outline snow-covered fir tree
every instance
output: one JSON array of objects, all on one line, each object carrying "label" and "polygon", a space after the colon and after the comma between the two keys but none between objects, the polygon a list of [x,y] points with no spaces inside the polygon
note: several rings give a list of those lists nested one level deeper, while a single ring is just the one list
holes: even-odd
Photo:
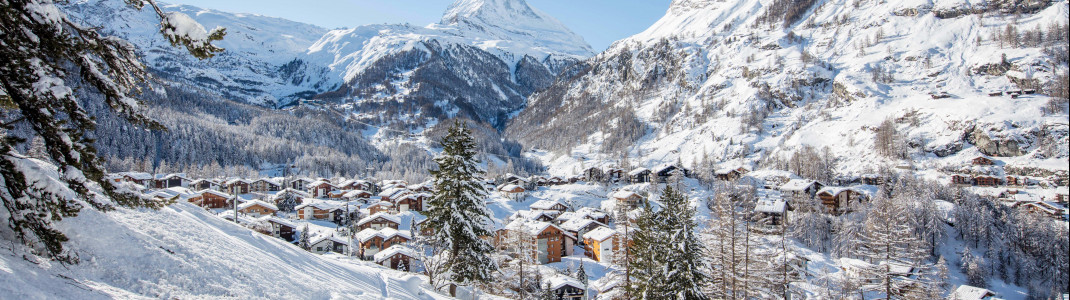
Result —
[{"label": "snow-covered fir tree", "polygon": [[[134,47],[122,39],[99,32],[96,24],[83,24],[67,16],[57,4],[48,0],[8,1],[0,6],[0,17],[4,34],[0,35],[0,101],[4,132],[0,138],[0,170],[3,188],[0,198],[3,204],[8,225],[17,241],[30,247],[34,254],[69,262],[78,260],[65,251],[63,244],[68,238],[53,226],[53,222],[75,216],[86,205],[106,212],[116,205],[135,207],[159,207],[164,204],[119,188],[104,179],[105,174],[92,139],[86,134],[95,128],[96,122],[79,103],[74,89],[83,89],[94,95],[100,95],[111,112],[133,124],[152,129],[162,129],[161,125],[145,116],[136,97],[150,76],[141,63]],[[226,32],[221,28],[208,32],[183,13],[164,13],[153,0],[126,0],[127,4],[136,10],[150,5],[160,19],[160,32],[176,46],[184,46],[197,58],[207,58],[222,50],[210,43],[221,39]],[[9,133],[17,123],[23,124],[43,140],[47,155],[58,168],[61,183],[51,183],[36,175],[30,176],[15,147],[22,139]],[[104,197],[98,197],[89,187],[98,184]]]},{"label": "snow-covered fir tree", "polygon": [[489,256],[494,250],[492,245],[481,237],[492,235],[486,228],[491,216],[485,203],[486,192],[482,184],[484,172],[479,169],[473,140],[467,125],[458,121],[451,126],[440,142],[443,151],[435,158],[437,169],[429,171],[433,177],[434,193],[428,204],[428,208],[422,212],[427,218],[423,225],[434,229],[432,236],[434,241],[442,244],[448,258],[447,268],[453,283],[462,285],[487,282],[499,268]]}]

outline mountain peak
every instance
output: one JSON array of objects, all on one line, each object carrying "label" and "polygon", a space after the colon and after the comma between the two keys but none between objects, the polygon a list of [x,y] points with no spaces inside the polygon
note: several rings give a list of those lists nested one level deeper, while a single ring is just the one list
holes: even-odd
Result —
[{"label": "mountain peak", "polygon": [[[531,6],[524,0],[458,0],[448,7],[440,22],[427,27],[477,39],[481,45],[492,40],[495,48],[516,54],[515,58],[506,61],[519,59],[526,54],[540,57],[545,56],[546,52],[564,54],[579,58],[593,55],[591,48],[582,38],[571,31],[563,24],[553,17],[538,10]],[[521,49],[530,49],[539,51],[516,51]],[[538,56],[536,52],[544,54]]]},{"label": "mountain peak", "polygon": [[542,17],[523,0],[458,0],[448,7],[439,24],[448,25],[452,25],[467,20],[477,19],[485,22],[503,20],[514,20],[537,19]]}]

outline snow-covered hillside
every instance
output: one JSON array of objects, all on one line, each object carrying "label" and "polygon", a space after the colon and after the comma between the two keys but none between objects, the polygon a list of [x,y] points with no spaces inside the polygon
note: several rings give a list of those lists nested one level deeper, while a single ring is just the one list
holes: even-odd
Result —
[{"label": "snow-covered hillside", "polygon": [[208,29],[225,27],[228,35],[216,45],[227,49],[209,60],[199,60],[183,53],[184,49],[174,48],[159,32],[159,22],[154,13],[148,9],[137,11],[127,7],[123,1],[82,0],[69,3],[66,11],[74,19],[87,24],[103,24],[103,31],[126,39],[140,49],[145,64],[164,80],[214,91],[227,98],[272,107],[298,97],[307,96],[335,88],[341,82],[330,80],[325,67],[310,64],[301,58],[308,47],[328,31],[324,28],[277,18],[248,14],[222,12],[185,5],[168,5],[163,7],[164,11],[185,13]]},{"label": "snow-covered hillside", "polygon": [[[961,163],[978,154],[1006,157],[1007,164],[1066,170],[1068,128],[1065,103],[1052,105],[1049,97],[1027,90],[1051,87],[1059,70],[1066,70],[1065,37],[1045,33],[1046,39],[1025,41],[1026,31],[1050,31],[1051,24],[1064,29],[1069,15],[1067,0],[1016,6],[998,0],[961,11],[963,1],[769,0],[675,0],[665,16],[647,30],[611,45],[610,49],[583,63],[575,77],[565,78],[529,99],[528,107],[511,123],[506,136],[519,139],[527,147],[552,150],[552,154],[540,156],[551,165],[551,174],[571,174],[576,164],[652,166],[667,163],[750,165],[771,156],[786,158],[803,146],[826,147],[839,159],[839,173],[871,172],[881,165],[913,164],[927,169]],[[906,159],[898,160],[876,154],[875,130],[886,120],[893,120],[898,145],[905,145]],[[1022,96],[988,96],[992,91],[1023,91]],[[1003,38],[1009,25],[1015,28],[1014,47]]]},{"label": "snow-covered hillside", "polygon": [[7,246],[0,256],[0,293],[4,298],[23,299],[198,298],[331,299],[432,299],[449,298],[423,288],[424,279],[353,259],[316,255],[280,240],[234,224],[192,204],[177,203],[156,211],[121,208],[107,213],[86,209],[77,217],[69,218],[57,225],[72,240],[65,245],[82,260],[79,264],[71,265],[21,256]]},{"label": "snow-covered hillside", "polygon": [[[440,22],[421,27],[408,24],[388,25],[370,25],[330,31],[308,49],[309,61],[330,66],[335,79],[347,83],[341,89],[319,95],[317,99],[340,103],[352,103],[350,107],[361,119],[388,124],[392,121],[419,126],[431,121],[460,115],[498,126],[503,125],[509,114],[523,107],[525,96],[548,85],[564,67],[593,54],[589,45],[555,19],[531,7],[523,0],[459,0],[450,6]],[[381,119],[383,109],[387,110],[385,121]]]}]

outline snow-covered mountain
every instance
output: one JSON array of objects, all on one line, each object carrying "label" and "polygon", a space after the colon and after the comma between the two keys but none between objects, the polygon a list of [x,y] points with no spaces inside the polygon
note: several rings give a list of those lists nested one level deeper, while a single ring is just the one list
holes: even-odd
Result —
[{"label": "snow-covered mountain", "polygon": [[332,81],[324,66],[310,65],[301,57],[309,46],[328,31],[324,28],[282,19],[251,14],[229,13],[183,5],[165,5],[164,10],[185,13],[209,29],[221,26],[228,30],[224,40],[216,43],[227,50],[208,60],[200,60],[185,54],[185,50],[174,47],[158,33],[158,17],[147,9],[139,11],[128,8],[123,1],[83,0],[67,4],[67,13],[86,24],[103,24],[103,31],[123,37],[140,49],[144,61],[161,79],[217,92],[222,96],[235,100],[272,107],[297,97],[308,96],[337,87],[341,81]]},{"label": "snow-covered mountain", "polygon": [[[804,146],[829,147],[830,154],[840,159],[837,172],[857,174],[875,166],[912,164],[932,168],[961,163],[980,154],[1004,157],[1007,164],[1065,170],[1068,153],[1066,104],[1042,95],[1058,85],[1057,73],[1066,71],[1066,39],[1067,1],[974,1],[946,0],[876,1],[856,0],[676,0],[661,19],[645,31],[613,44],[608,50],[576,66],[572,77],[562,77],[547,89],[531,96],[526,109],[511,122],[505,136],[520,140],[527,147],[552,151],[533,151],[551,165],[551,173],[568,174],[579,164],[648,166],[679,161],[686,165],[751,165],[775,157],[785,159]],[[877,154],[876,130],[886,120],[893,121],[896,145],[903,145],[903,160]],[[1040,89],[1036,94],[989,96],[992,91],[1018,91]]]},{"label": "snow-covered mountain", "polygon": [[553,77],[565,67],[593,54],[589,45],[555,19],[533,8],[523,0],[458,0],[449,7],[440,22],[421,27],[407,24],[393,25],[370,25],[330,31],[310,47],[308,53],[309,61],[329,66],[337,80],[345,81],[345,85],[337,90],[318,95],[317,99],[333,103],[351,104],[350,108],[362,119],[379,123],[401,122],[416,125],[458,115],[500,126],[507,120],[508,114],[523,108],[525,96],[549,85]]}]

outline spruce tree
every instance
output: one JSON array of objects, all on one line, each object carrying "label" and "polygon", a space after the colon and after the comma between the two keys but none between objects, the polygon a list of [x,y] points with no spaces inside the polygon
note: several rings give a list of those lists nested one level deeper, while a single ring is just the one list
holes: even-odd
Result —
[{"label": "spruce tree", "polygon": [[443,151],[434,159],[438,166],[438,170],[431,170],[435,191],[428,203],[428,209],[422,212],[427,218],[424,225],[435,229],[432,238],[434,242],[442,244],[449,258],[446,268],[449,272],[451,280],[456,284],[483,283],[487,282],[498,268],[493,262],[490,256],[494,249],[490,243],[481,238],[492,234],[485,228],[491,218],[485,202],[486,192],[482,184],[484,172],[478,168],[479,161],[476,159],[475,144],[468,127],[457,120],[449,129],[440,142]]},{"label": "spruce tree", "polygon": [[632,268],[633,284],[629,289],[633,296],[645,299],[667,297],[673,299],[708,299],[702,289],[709,285],[710,277],[705,272],[706,262],[702,255],[705,250],[695,233],[694,213],[684,196],[671,187],[666,187],[662,193],[661,200],[664,207],[655,213],[647,204],[637,222],[639,228],[634,236]]},{"label": "spruce tree", "polygon": [[666,237],[665,243],[668,247],[664,254],[663,276],[666,281],[665,292],[674,294],[675,299],[708,299],[702,290],[710,281],[709,276],[705,273],[706,261],[702,254],[705,250],[695,233],[694,212],[683,195],[671,187],[666,187],[661,197],[664,208],[660,211]]},{"label": "spruce tree", "polygon": [[[12,131],[16,123],[24,123],[37,136],[42,138],[50,161],[57,166],[62,187],[47,186],[42,174],[30,167],[14,146],[25,141],[7,133],[0,134],[0,175],[3,187],[0,195],[9,227],[18,241],[30,247],[36,254],[69,262],[77,261],[64,250],[65,235],[53,227],[53,223],[65,217],[74,217],[86,204],[102,211],[109,211],[115,206],[158,208],[164,204],[130,191],[121,190],[106,180],[104,168],[91,139],[86,134],[97,125],[76,99],[75,89],[102,95],[103,100],[114,113],[138,125],[153,129],[162,129],[161,125],[143,115],[135,97],[149,77],[131,44],[119,38],[102,34],[91,24],[81,24],[65,15],[62,8],[50,0],[5,1],[0,7],[0,105],[0,118],[8,121],[0,125],[5,131]],[[197,57],[206,58],[223,49],[211,45],[212,41],[221,40],[225,32],[222,28],[207,32],[186,15],[179,13],[164,13],[153,0],[124,0],[131,8],[140,9],[149,4],[161,20],[160,31],[172,44],[184,46]],[[97,184],[105,197],[98,197],[89,186]],[[71,191],[57,193],[58,188]],[[188,31],[198,27],[201,32]]]},{"label": "spruce tree", "polygon": [[663,237],[656,214],[647,201],[635,222],[637,228],[632,235],[632,243],[629,247],[631,260],[627,262],[630,272],[631,284],[625,287],[631,298],[647,299],[654,296],[661,285],[659,281],[661,260],[660,253]]}]

